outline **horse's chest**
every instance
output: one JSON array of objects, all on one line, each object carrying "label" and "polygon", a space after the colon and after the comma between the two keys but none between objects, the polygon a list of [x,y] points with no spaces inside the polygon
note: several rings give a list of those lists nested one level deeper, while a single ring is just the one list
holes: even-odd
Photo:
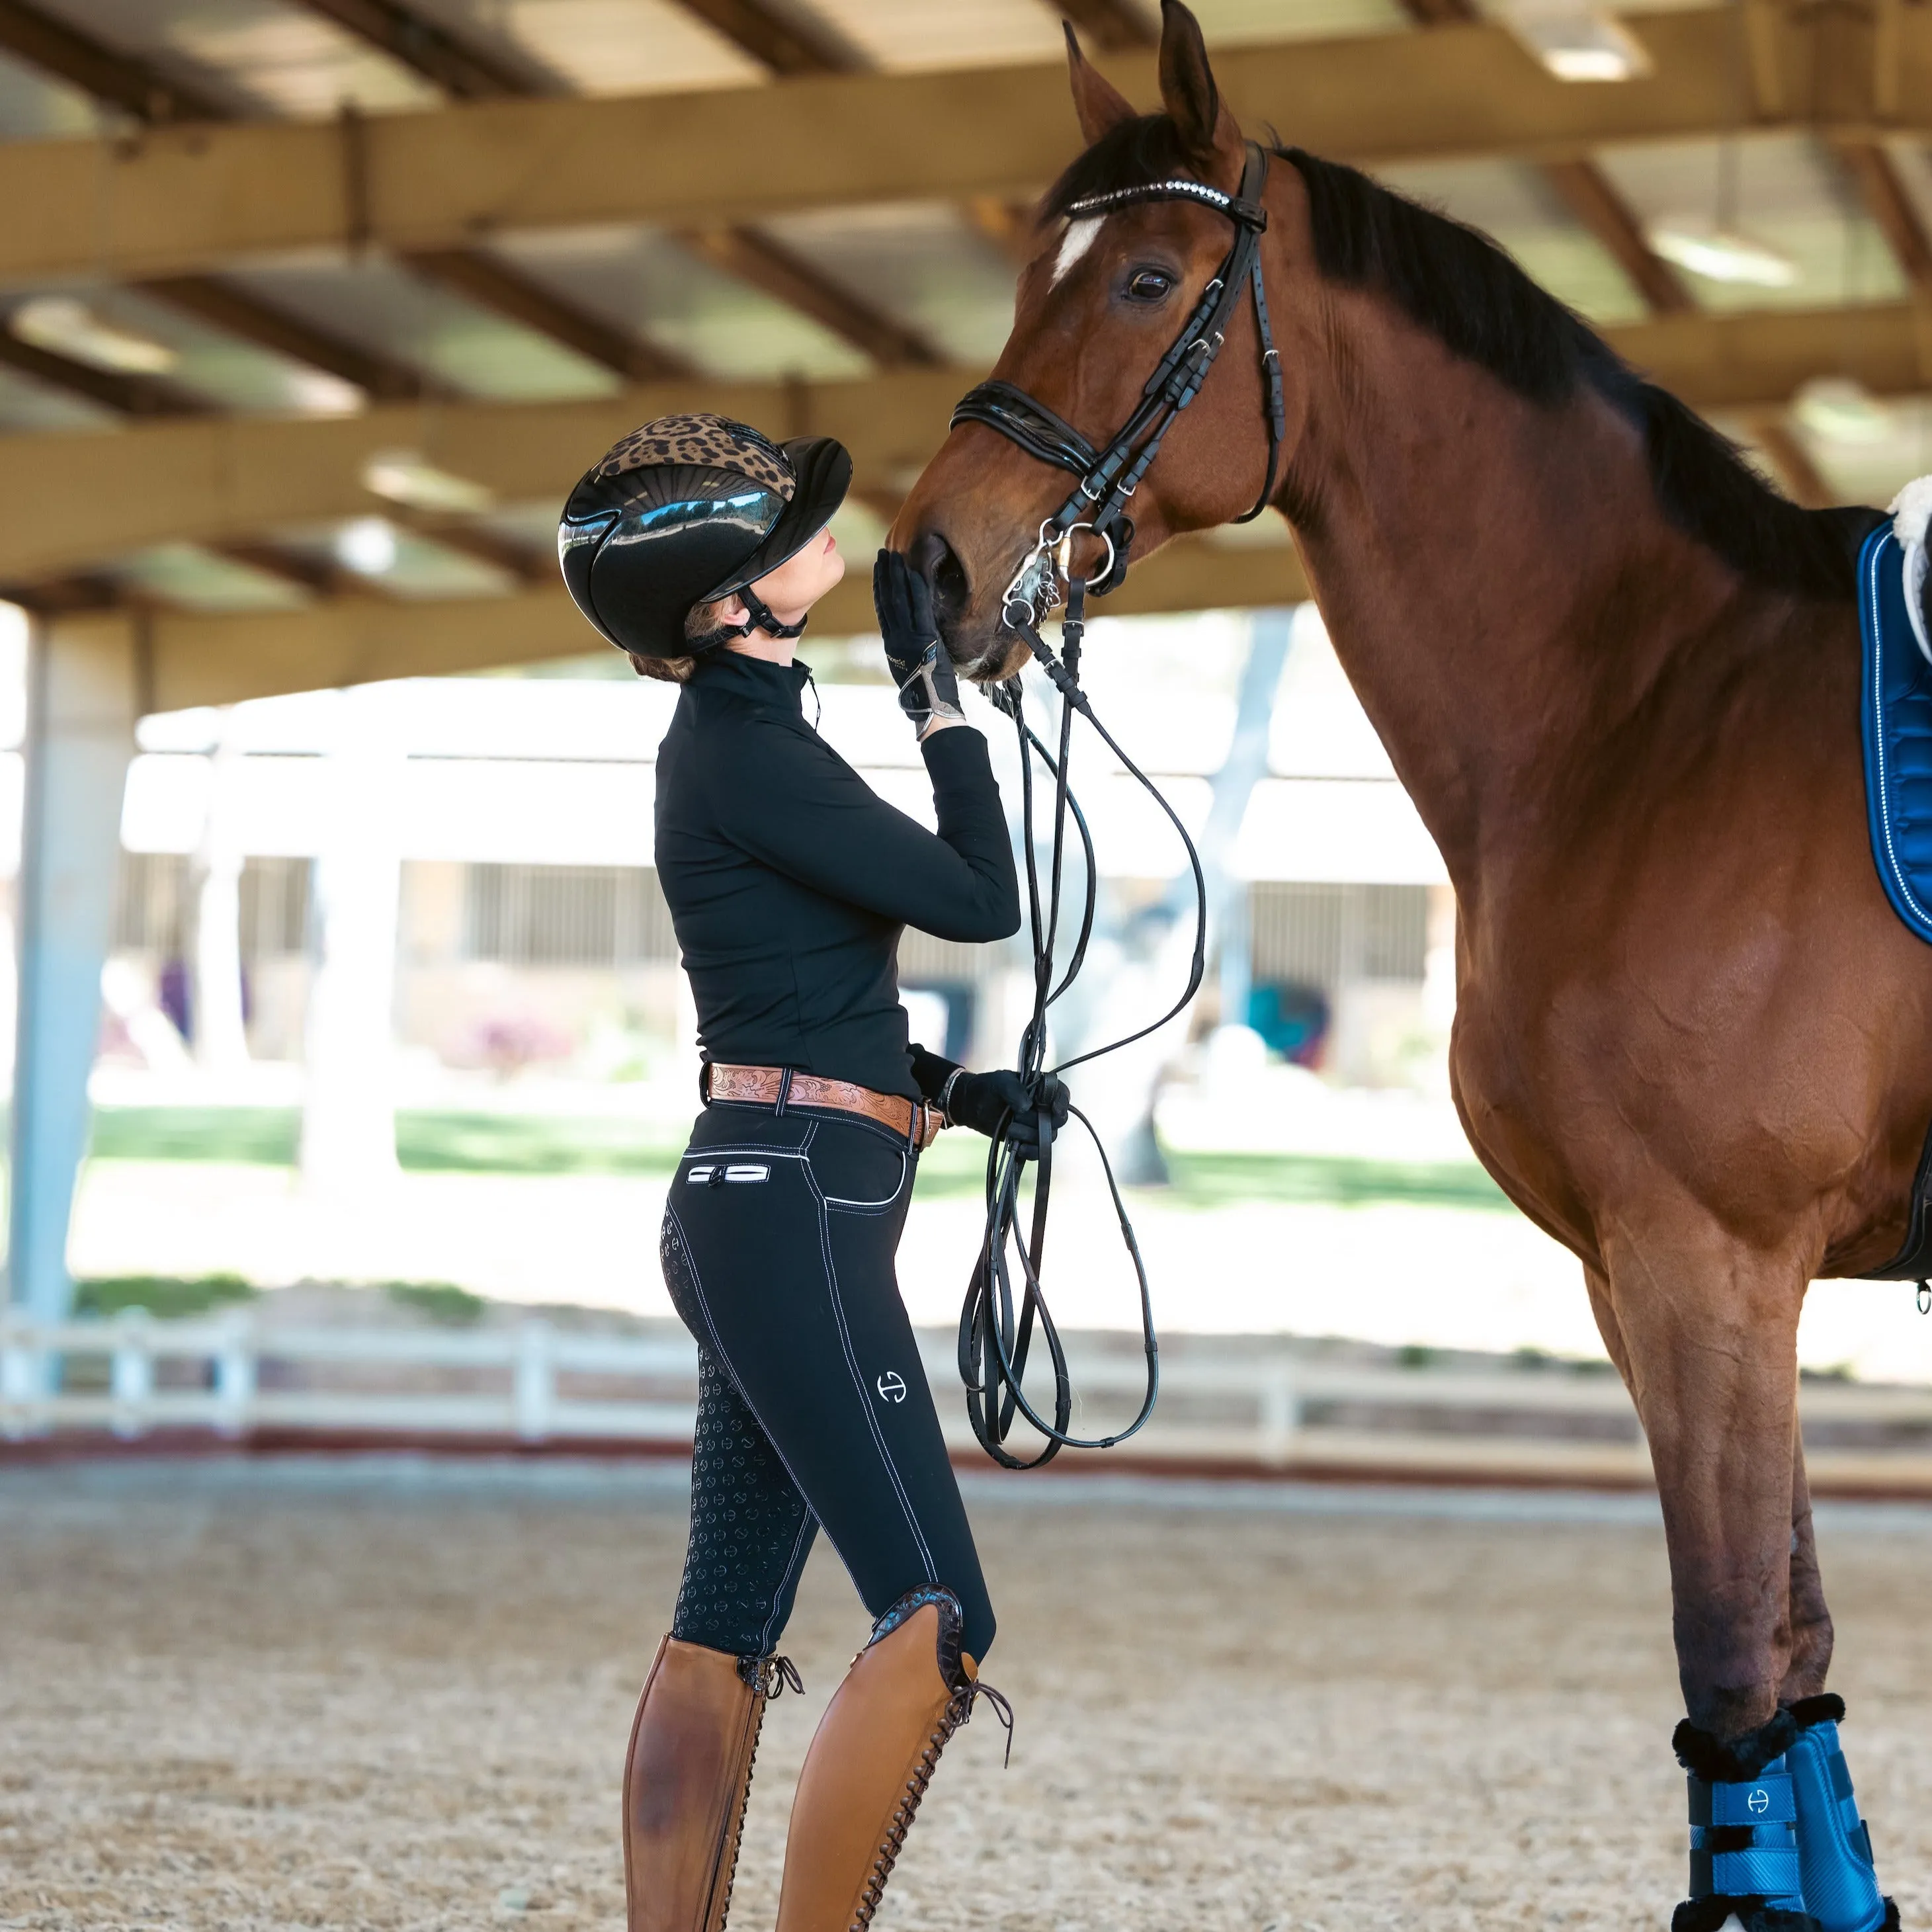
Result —
[{"label": "horse's chest", "polygon": [[[1450,1058],[1451,1090],[1473,1150],[1486,1170],[1518,1208],[1586,1259],[1594,1256],[1594,1238],[1581,1178],[1569,1150],[1575,1120],[1565,1120],[1554,1100],[1550,1083],[1532,1063],[1520,1016],[1512,1024],[1510,1006],[1484,989],[1465,986],[1459,998]],[[1589,1096],[1577,1096],[1580,1106],[1588,1107]]]}]

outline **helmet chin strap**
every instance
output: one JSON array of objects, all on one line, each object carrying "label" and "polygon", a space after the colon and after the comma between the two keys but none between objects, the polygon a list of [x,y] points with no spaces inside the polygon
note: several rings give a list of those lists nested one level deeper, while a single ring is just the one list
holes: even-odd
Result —
[{"label": "helmet chin strap", "polygon": [[701,637],[689,640],[693,649],[704,650],[760,632],[775,639],[794,640],[805,632],[808,620],[808,611],[793,624],[782,624],[752,587],[746,586],[735,593],[743,604],[748,615],[745,622],[736,625],[720,626]]}]

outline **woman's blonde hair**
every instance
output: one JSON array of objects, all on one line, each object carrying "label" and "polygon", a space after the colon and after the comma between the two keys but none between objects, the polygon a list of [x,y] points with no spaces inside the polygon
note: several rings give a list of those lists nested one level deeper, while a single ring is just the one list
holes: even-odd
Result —
[{"label": "woman's blonde hair", "polygon": [[[640,675],[656,680],[681,684],[692,678],[699,658],[696,652],[689,655],[664,657],[646,656],[638,653],[630,653],[634,667]],[[693,605],[685,621],[684,634],[687,638],[704,638],[718,629],[723,621],[722,614],[732,600],[731,597]]]}]

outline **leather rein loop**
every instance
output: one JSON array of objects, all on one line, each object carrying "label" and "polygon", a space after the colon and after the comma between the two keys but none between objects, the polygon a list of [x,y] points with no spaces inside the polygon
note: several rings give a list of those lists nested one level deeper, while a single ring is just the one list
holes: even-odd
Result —
[{"label": "leather rein loop", "polygon": [[950,426],[974,422],[996,430],[1039,460],[1069,471],[1080,478],[1077,488],[1041,527],[1038,540],[1006,590],[1008,628],[1015,610],[1036,625],[1061,601],[1058,580],[1066,568],[1041,568],[1076,529],[1086,528],[1110,545],[1108,561],[1088,585],[1096,596],[1115,589],[1125,576],[1135,530],[1126,509],[1178,414],[1191,404],[1222,350],[1236,304],[1246,295],[1254,303],[1269,441],[1265,481],[1253,506],[1234,521],[1252,521],[1269,506],[1276,484],[1286,419],[1279,357],[1273,338],[1258,244],[1268,221],[1262,198],[1270,157],[1258,143],[1250,142],[1238,194],[1183,177],[1085,196],[1068,206],[1068,220],[1096,219],[1124,207],[1159,201],[1192,200],[1227,216],[1235,228],[1228,254],[1144,387],[1138,405],[1102,448],[1096,449],[1078,429],[1013,383],[997,378],[975,386],[956,405]]},{"label": "leather rein loop", "polygon": [[[1016,627],[1062,700],[1056,757],[1027,724],[1017,676],[986,694],[1016,725],[1022,772],[1022,830],[1034,976],[1034,1004],[1019,1047],[1018,1071],[1034,1099],[1032,1138],[1017,1141],[1010,1115],[988,1148],[985,1235],[962,1312],[958,1356],[970,1424],[980,1444],[998,1464],[1018,1470],[1048,1462],[1062,1448],[1109,1448],[1136,1433],[1150,1417],[1159,1394],[1159,1353],[1146,1267],[1105,1148],[1088,1116],[1070,1103],[1066,1112],[1093,1139],[1137,1282],[1146,1373],[1143,1400],[1130,1424],[1110,1436],[1088,1438],[1070,1434],[1073,1394],[1063,1346],[1046,1300],[1040,1277],[1053,1168],[1054,1087],[1066,1070],[1132,1044],[1168,1024],[1190,1003],[1204,978],[1208,925],[1205,878],[1196,846],[1173,807],[1096,718],[1078,680],[1088,584],[1072,580],[1058,655],[1026,620]],[[1078,712],[1172,822],[1186,851],[1196,895],[1196,924],[1189,978],[1183,992],[1160,1016],[1130,1034],[1046,1068],[1048,1010],[1072,986],[1082,968],[1095,920],[1098,874],[1090,832],[1068,783],[1072,718]],[[1061,930],[1067,821],[1072,817],[1084,859],[1084,904],[1069,962],[1055,982],[1055,953]],[[1039,758],[1054,786],[1048,878],[1043,894],[1034,830],[1034,758]],[[1036,1333],[1048,1351],[1054,1375],[1053,1415],[1043,1416],[1024,1393],[1022,1380]],[[1039,1454],[1024,1459],[1007,1446],[1016,1420],[1022,1418],[1046,1440]],[[1029,1161],[1037,1162],[1027,1235],[1020,1235],[1023,1170]]]}]

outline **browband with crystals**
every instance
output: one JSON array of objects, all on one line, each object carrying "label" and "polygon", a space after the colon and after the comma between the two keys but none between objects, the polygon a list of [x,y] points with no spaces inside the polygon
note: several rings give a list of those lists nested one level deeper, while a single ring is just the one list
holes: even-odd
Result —
[{"label": "browband with crystals", "polygon": [[1213,186],[1186,178],[1174,178],[1166,181],[1120,188],[1084,197],[1069,205],[1066,212],[1070,220],[1088,218],[1119,206],[1147,201],[1181,198],[1196,200],[1221,212],[1233,214],[1238,207],[1244,211],[1234,218],[1265,228],[1266,211],[1258,202],[1242,203],[1239,197]]}]

